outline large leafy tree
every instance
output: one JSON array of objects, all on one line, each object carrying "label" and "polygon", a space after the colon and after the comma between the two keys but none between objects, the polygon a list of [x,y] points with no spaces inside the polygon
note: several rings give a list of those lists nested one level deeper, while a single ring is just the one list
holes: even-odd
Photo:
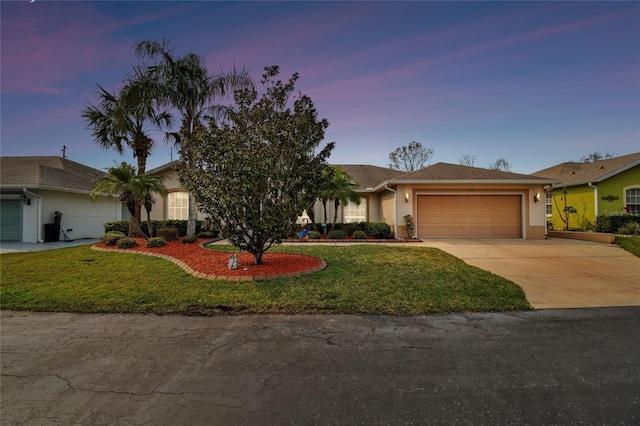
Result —
[{"label": "large leafy tree", "polygon": [[155,81],[145,68],[136,68],[133,74],[126,76],[125,83],[119,92],[110,92],[99,85],[97,95],[98,101],[97,105],[88,105],[81,114],[92,132],[96,144],[105,149],[113,149],[122,155],[125,146],[130,147],[137,160],[139,174],[145,174],[147,159],[155,143],[148,133],[153,130],[163,130],[172,125],[172,118],[168,111],[158,106],[157,99],[157,86]]},{"label": "large leafy tree", "polygon": [[421,143],[413,141],[408,145],[397,148],[389,154],[390,163],[389,167],[393,169],[409,172],[415,171],[421,169],[429,162],[432,157],[434,152],[433,149],[423,147]]},{"label": "large leafy tree", "polygon": [[95,182],[91,196],[95,200],[100,194],[117,195],[119,200],[125,204],[130,214],[129,228],[128,235],[132,237],[145,235],[141,228],[139,220],[141,210],[143,206],[147,209],[147,223],[150,234],[152,236],[152,229],[150,217],[151,206],[153,202],[152,193],[165,193],[166,189],[163,183],[163,177],[144,174],[140,175],[136,173],[136,168],[125,162],[120,163],[122,164],[107,169],[107,173]]},{"label": "large leafy tree", "polygon": [[234,93],[235,105],[228,109],[225,120],[210,119],[208,126],[197,127],[192,135],[184,133],[182,137],[189,137],[190,148],[185,155],[191,167],[179,170],[180,181],[195,197],[201,210],[209,215],[210,220],[233,245],[254,255],[256,264],[262,264],[264,252],[294,230],[297,217],[318,195],[318,189],[324,185],[326,161],[334,147],[334,142],[321,147],[325,130],[329,124],[326,119],[318,119],[314,104],[308,96],[299,93],[292,98],[298,78],[297,72],[285,83],[278,79],[279,67],[266,67],[261,82],[265,89],[260,95],[255,88],[239,90]]},{"label": "large leafy tree", "polygon": [[[189,53],[184,56],[176,56],[167,39],[161,42],[155,41],[143,41],[134,45],[135,52],[139,57],[152,59],[156,62],[148,67],[157,84],[157,95],[162,104],[175,108],[181,116],[181,126],[179,131],[172,134],[178,147],[185,167],[189,168],[193,166],[188,159],[193,155],[187,155],[191,147],[190,143],[197,128],[202,126],[203,115],[219,113],[227,109],[213,103],[218,99],[230,94],[236,89],[253,88],[253,82],[248,73],[245,69],[239,71],[234,68],[230,71],[211,74],[207,70],[204,58],[193,53]],[[196,227],[196,206],[194,196],[189,194],[187,236],[195,235]]]}]

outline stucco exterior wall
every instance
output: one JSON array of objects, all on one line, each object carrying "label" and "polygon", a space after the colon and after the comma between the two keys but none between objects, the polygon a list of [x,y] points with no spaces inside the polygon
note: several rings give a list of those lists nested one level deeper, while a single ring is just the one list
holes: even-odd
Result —
[{"label": "stucco exterior wall", "polygon": [[[625,201],[625,190],[632,187],[640,187],[640,165],[618,174],[597,184],[598,190],[598,215],[624,214]],[[613,198],[617,197],[617,199],[608,200],[603,200],[603,197],[609,198],[610,195]]]}]

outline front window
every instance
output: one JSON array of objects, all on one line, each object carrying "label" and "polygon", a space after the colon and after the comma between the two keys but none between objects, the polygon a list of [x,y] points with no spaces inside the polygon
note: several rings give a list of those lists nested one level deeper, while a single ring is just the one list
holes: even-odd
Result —
[{"label": "front window", "polygon": [[188,220],[188,192],[172,192],[167,195],[167,201],[168,205],[167,214],[167,219],[182,220]]},{"label": "front window", "polygon": [[630,188],[625,191],[625,210],[629,213],[640,213],[640,188]]},{"label": "front window", "polygon": [[361,198],[361,201],[359,205],[354,202],[348,201],[344,209],[344,222],[347,223],[367,222],[367,201],[365,198]]},{"label": "front window", "polygon": [[552,205],[553,195],[549,194],[546,194],[545,201],[545,209],[546,215],[547,217],[551,217],[553,212],[552,208],[553,206]]}]

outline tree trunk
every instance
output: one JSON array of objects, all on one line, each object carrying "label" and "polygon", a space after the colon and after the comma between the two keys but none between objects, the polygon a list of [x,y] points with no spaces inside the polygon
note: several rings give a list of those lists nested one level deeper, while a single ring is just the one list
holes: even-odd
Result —
[{"label": "tree trunk", "polygon": [[338,213],[338,209],[340,204],[340,200],[338,199],[337,198],[334,202],[334,215],[332,225],[331,227],[332,231],[335,227],[335,226],[337,219]]},{"label": "tree trunk", "polygon": [[[141,204],[136,204],[135,213],[130,220],[129,235],[131,237],[135,237],[139,236],[143,238],[147,239],[146,235],[143,231],[140,225],[140,221],[135,218],[141,216]],[[133,218],[133,222],[131,221]],[[132,227],[133,224],[133,229]]]},{"label": "tree trunk", "polygon": [[196,205],[194,196],[190,192],[188,195],[188,216],[186,236],[192,237],[196,235]]},{"label": "tree trunk", "polygon": [[147,217],[147,221],[148,233],[150,238],[153,238],[155,233],[152,225],[152,222],[150,214],[150,209],[146,209]]}]

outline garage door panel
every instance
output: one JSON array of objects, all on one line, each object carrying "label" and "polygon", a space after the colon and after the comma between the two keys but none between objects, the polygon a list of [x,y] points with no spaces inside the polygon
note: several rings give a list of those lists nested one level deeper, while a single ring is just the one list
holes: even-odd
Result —
[{"label": "garage door panel", "polygon": [[418,236],[424,238],[522,238],[522,211],[520,195],[422,195],[418,196],[417,215]]},{"label": "garage door panel", "polygon": [[20,241],[21,237],[21,209],[19,200],[3,200],[0,203],[0,241]]}]

